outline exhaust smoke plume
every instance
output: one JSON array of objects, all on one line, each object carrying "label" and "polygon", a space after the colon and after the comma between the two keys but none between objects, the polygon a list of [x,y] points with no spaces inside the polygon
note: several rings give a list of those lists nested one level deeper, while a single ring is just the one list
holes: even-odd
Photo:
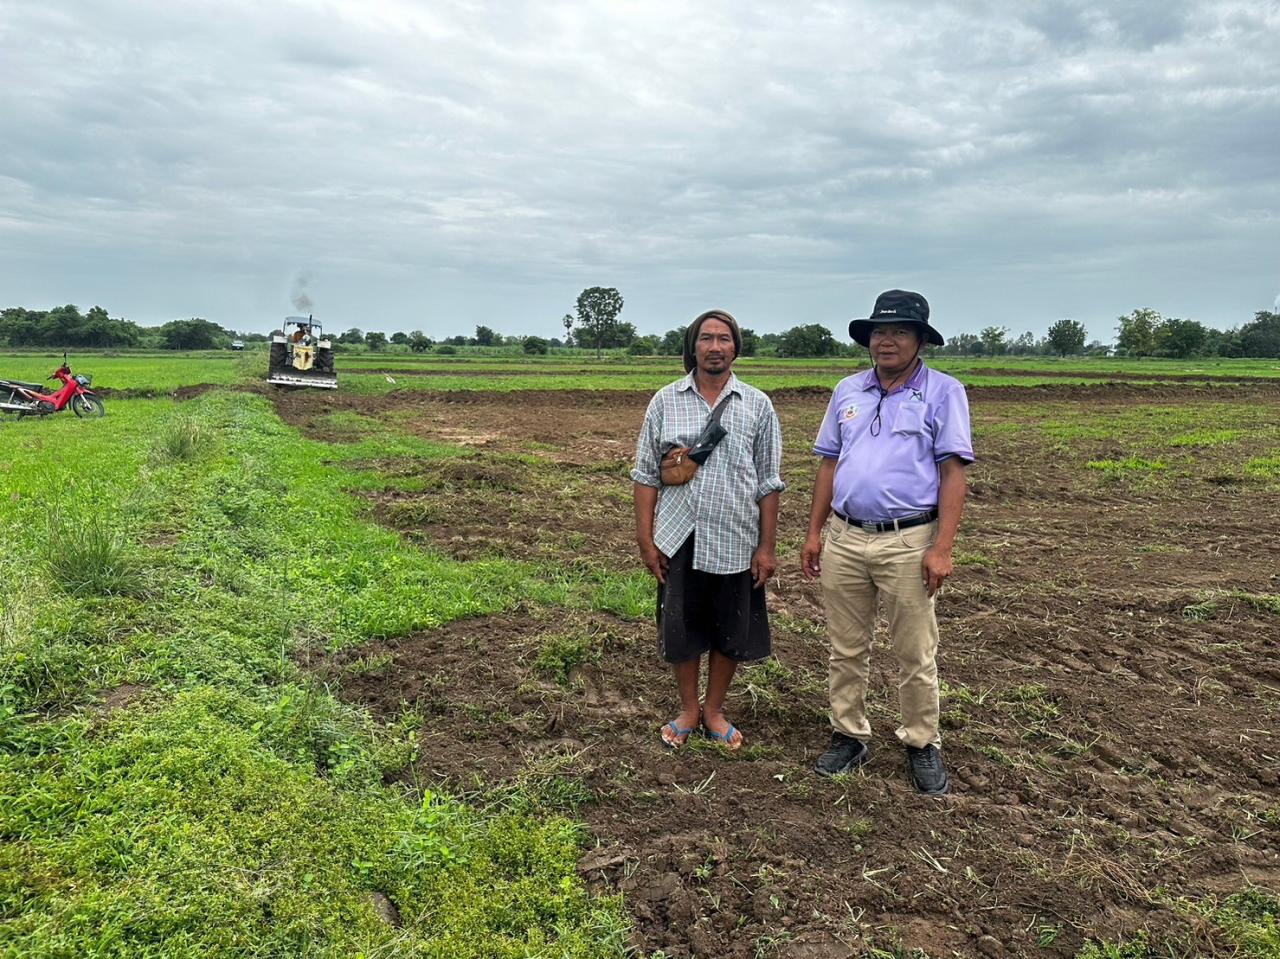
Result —
[{"label": "exhaust smoke plume", "polygon": [[295,274],[291,297],[292,303],[295,309],[303,313],[312,313],[313,301],[305,291],[312,279],[313,274],[308,271]]}]

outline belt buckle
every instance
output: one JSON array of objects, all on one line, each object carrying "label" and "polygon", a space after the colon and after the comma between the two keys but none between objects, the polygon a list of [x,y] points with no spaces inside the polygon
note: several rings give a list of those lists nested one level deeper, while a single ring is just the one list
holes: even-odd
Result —
[{"label": "belt buckle", "polygon": [[872,533],[879,532],[879,524],[871,521],[863,521],[858,524],[865,532]]}]

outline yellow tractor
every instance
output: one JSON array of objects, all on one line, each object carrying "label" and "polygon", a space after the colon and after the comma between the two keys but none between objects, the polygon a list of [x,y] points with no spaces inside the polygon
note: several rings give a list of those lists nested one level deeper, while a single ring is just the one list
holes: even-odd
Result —
[{"label": "yellow tractor", "polygon": [[297,386],[336,389],[338,385],[331,341],[323,337],[322,325],[314,321],[313,317],[292,316],[285,319],[282,329],[271,334],[268,383],[279,386]]}]

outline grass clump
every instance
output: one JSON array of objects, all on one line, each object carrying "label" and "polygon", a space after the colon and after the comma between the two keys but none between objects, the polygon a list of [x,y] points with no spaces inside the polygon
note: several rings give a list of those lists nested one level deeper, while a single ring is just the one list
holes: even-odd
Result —
[{"label": "grass clump", "polygon": [[1243,959],[1271,959],[1280,954],[1280,896],[1263,888],[1253,887],[1218,900],[1212,896],[1200,901],[1177,899],[1168,902],[1171,907],[1203,931],[1194,943],[1173,937],[1158,946],[1145,929],[1130,938],[1112,943],[1089,940],[1076,955],[1076,959],[1154,959],[1166,956],[1190,956],[1203,954],[1202,939],[1207,936],[1218,947],[1212,954],[1230,955]]},{"label": "grass clump", "polygon": [[110,596],[133,595],[139,591],[142,581],[138,560],[123,532],[109,524],[100,512],[95,511],[84,514],[70,514],[59,509],[50,514],[47,529],[48,569],[53,579],[64,592],[78,596]]},{"label": "grass clump", "polygon": [[1280,594],[1256,594],[1241,590],[1235,590],[1230,593],[1231,597],[1241,601],[1262,612],[1280,616]]},{"label": "grass clump", "polygon": [[1086,463],[1086,468],[1101,471],[1107,479],[1113,479],[1136,475],[1147,474],[1167,470],[1169,465],[1160,460],[1149,460],[1135,455],[1131,455],[1121,460],[1112,459],[1094,460]]},{"label": "grass clump", "polygon": [[158,436],[153,458],[158,461],[167,461],[183,462],[196,460],[208,451],[212,441],[211,431],[197,419],[187,416],[177,416],[161,429]]},{"label": "grass clump", "polygon": [[1217,430],[1205,429],[1200,429],[1177,435],[1168,440],[1168,445],[1172,447],[1202,447],[1222,445],[1236,441],[1243,434],[1241,430],[1221,429]]},{"label": "grass clump", "polygon": [[1146,932],[1140,932],[1136,936],[1120,942],[1112,943],[1090,941],[1086,942],[1076,955],[1076,959],[1152,959],[1156,954],[1152,949]]},{"label": "grass clump", "polygon": [[956,566],[976,566],[986,568],[995,568],[997,564],[996,560],[979,551],[958,550],[955,554],[954,561]]},{"label": "grass clump", "polygon": [[997,708],[1009,713],[1017,720],[1033,727],[1042,727],[1060,717],[1060,708],[1052,700],[1047,686],[1037,683],[1013,686],[1004,691]]},{"label": "grass clump", "polygon": [[1260,959],[1280,955],[1280,897],[1258,887],[1225,897],[1221,904],[1202,904],[1202,910],[1236,948],[1240,956]]},{"label": "grass clump", "polygon": [[536,672],[563,685],[568,685],[575,671],[585,664],[599,664],[602,653],[602,640],[598,635],[586,633],[551,634],[542,638],[538,653],[532,665]]},{"label": "grass clump", "polygon": [[1280,455],[1270,455],[1272,456],[1256,457],[1245,463],[1244,470],[1247,475],[1264,480],[1280,480]]},{"label": "grass clump", "polygon": [[1192,622],[1199,622],[1213,619],[1219,611],[1219,604],[1213,600],[1207,600],[1184,606],[1181,612],[1183,619]]}]

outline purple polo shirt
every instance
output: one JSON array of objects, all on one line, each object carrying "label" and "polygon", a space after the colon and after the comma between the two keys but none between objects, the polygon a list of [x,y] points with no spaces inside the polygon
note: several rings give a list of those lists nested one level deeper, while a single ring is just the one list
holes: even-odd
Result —
[{"label": "purple polo shirt", "polygon": [[938,506],[938,462],[955,455],[967,464],[974,460],[967,399],[964,388],[955,378],[927,368],[923,363],[904,384],[883,397],[878,435],[872,435],[871,427],[881,393],[874,369],[846,377],[836,385],[814,447],[815,454],[836,460],[832,507],[845,517],[865,521],[885,521],[925,512]]}]

